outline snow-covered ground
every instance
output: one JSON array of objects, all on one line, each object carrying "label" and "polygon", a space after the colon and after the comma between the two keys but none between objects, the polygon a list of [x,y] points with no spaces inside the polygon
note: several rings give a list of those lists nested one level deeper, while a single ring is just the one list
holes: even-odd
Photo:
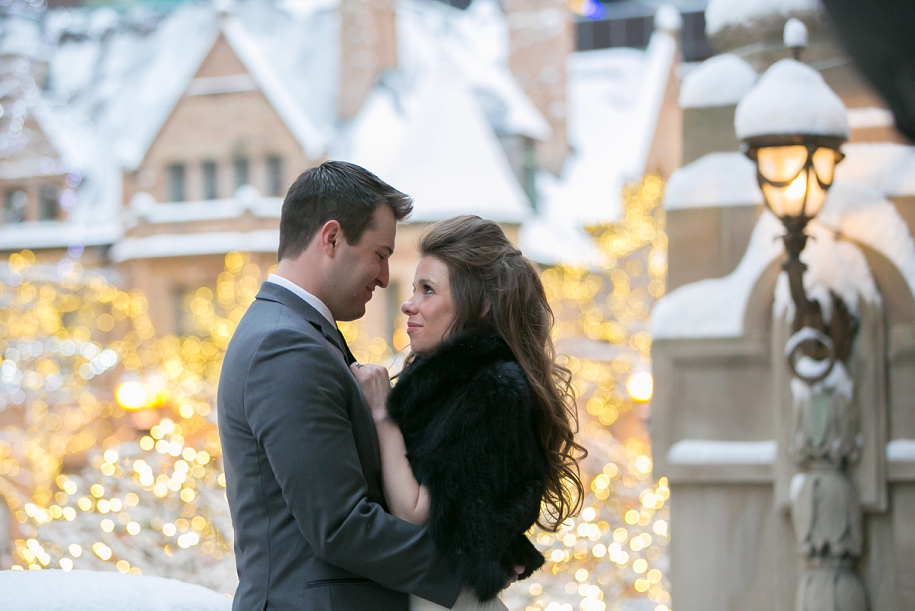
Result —
[{"label": "snow-covered ground", "polygon": [[61,570],[44,570],[40,571],[0,571],[0,606],[5,609],[27,609],[31,611],[97,611],[103,609],[115,609],[137,611],[229,611],[233,605],[231,599],[201,586],[186,583],[173,579],[106,572],[76,570],[68,572]]}]

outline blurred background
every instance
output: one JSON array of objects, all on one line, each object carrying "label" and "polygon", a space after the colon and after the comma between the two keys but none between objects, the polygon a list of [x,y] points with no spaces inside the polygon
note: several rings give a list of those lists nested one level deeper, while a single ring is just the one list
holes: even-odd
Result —
[{"label": "blurred background", "polygon": [[[778,59],[800,56],[847,107],[848,140],[835,182],[849,185],[837,215],[858,211],[842,230],[882,255],[875,283],[883,342],[874,351],[901,383],[884,387],[881,424],[869,428],[863,503],[884,517],[880,569],[864,562],[868,592],[889,588],[875,609],[915,606],[915,583],[895,568],[915,559],[915,534],[895,517],[915,510],[915,471],[904,442],[888,460],[879,443],[915,440],[915,404],[907,393],[915,376],[915,342],[886,340],[911,332],[915,275],[915,150],[895,128],[893,114],[846,54],[817,0],[617,0],[266,0],[0,1],[0,492],[0,568],[105,570],[172,577],[232,594],[236,581],[215,414],[220,361],[235,326],[275,263],[282,198],[298,173],[331,158],[360,164],[415,199],[414,214],[399,227],[389,286],[372,300],[363,319],[340,325],[357,359],[399,369],[409,346],[399,305],[410,295],[418,238],[430,223],[462,213],[494,219],[540,270],[556,319],[554,338],[579,396],[582,442],[591,452],[583,467],[585,510],[556,533],[532,533],[549,562],[541,572],[506,591],[510,609],[568,611],[792,608],[800,573],[787,498],[794,467],[779,466],[791,424],[779,404],[781,355],[777,299],[780,225],[764,206],[755,164],[742,153],[734,122],[736,105]],[[786,45],[782,31],[790,17],[799,20],[803,41]]]}]

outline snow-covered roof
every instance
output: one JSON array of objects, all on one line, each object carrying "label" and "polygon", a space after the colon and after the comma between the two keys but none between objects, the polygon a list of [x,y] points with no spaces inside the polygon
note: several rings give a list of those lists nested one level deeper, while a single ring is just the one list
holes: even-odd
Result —
[{"label": "snow-covered roof", "polygon": [[[548,123],[526,95],[508,68],[508,24],[497,0],[476,0],[463,12],[441,3],[422,0],[397,0],[397,25],[399,69],[407,80],[417,80],[423,73],[436,69],[441,62],[449,62],[461,74],[497,134],[524,135],[539,141],[549,137],[551,130]],[[544,27],[554,27],[548,20],[548,12],[544,12]]]},{"label": "snow-covered roof", "polygon": [[424,74],[422,81],[400,96],[393,90],[377,90],[353,124],[349,160],[369,168],[383,179],[415,198],[411,221],[435,221],[461,214],[479,214],[498,221],[519,223],[529,215],[530,205],[491,128],[460,73],[452,64],[443,60],[437,68]]},{"label": "snow-covered roof", "polygon": [[679,103],[682,108],[693,108],[736,105],[755,83],[759,76],[745,60],[733,54],[725,53],[707,59],[685,76],[681,85]]},{"label": "snow-covered roof", "polygon": [[0,571],[0,589],[3,593],[4,607],[22,609],[66,609],[70,611],[94,611],[100,609],[131,609],[137,611],[229,611],[233,605],[231,599],[206,588],[174,579],[97,571],[79,570],[68,571],[54,569],[37,571]]},{"label": "snow-covered roof", "polygon": [[707,155],[673,172],[666,186],[664,198],[664,207],[669,210],[688,208],[730,206],[755,206],[765,203],[758,184],[755,164],[740,152],[716,152]]},{"label": "snow-covered roof", "polygon": [[839,137],[847,139],[849,135],[848,114],[842,101],[829,87],[816,70],[794,59],[782,59],[771,66],[739,103],[735,113],[735,130],[738,139],[774,134],[801,134]]},{"label": "snow-covered roof", "polygon": [[578,225],[592,225],[616,221],[622,213],[622,192],[625,184],[639,179],[645,171],[671,69],[677,53],[676,40],[670,32],[655,31],[645,51],[623,48],[583,52],[573,55],[568,62],[568,133],[572,151],[554,188],[544,194],[543,207],[546,213],[573,218]]},{"label": "snow-covered roof", "polygon": [[777,16],[787,17],[793,15],[807,13],[819,10],[820,6],[819,0],[709,0],[705,11],[706,31],[709,36],[713,36],[728,26],[750,26],[754,21],[768,17]]}]

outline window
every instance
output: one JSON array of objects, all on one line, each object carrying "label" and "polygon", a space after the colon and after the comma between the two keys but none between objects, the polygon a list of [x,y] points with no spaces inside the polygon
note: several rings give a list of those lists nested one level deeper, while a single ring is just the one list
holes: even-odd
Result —
[{"label": "window", "polygon": [[266,158],[267,172],[267,195],[274,197],[278,197],[283,195],[284,182],[283,181],[283,169],[282,158],[278,156],[270,156]]},{"label": "window", "polygon": [[233,166],[235,181],[235,188],[237,189],[242,186],[250,184],[249,177],[249,160],[245,157],[236,157],[233,161]]},{"label": "window", "polygon": [[218,195],[217,180],[217,164],[213,161],[205,161],[202,163],[203,185],[203,200],[212,200],[217,199]]},{"label": "window", "polygon": [[25,191],[16,189],[6,191],[4,199],[4,220],[8,223],[19,223],[25,220],[27,204],[28,199]]},{"label": "window", "polygon": [[[654,28],[654,14],[633,15],[634,5],[626,3],[605,2],[603,5],[609,14],[602,18],[593,20],[583,17],[576,20],[576,50],[581,51],[620,47],[626,47],[643,49],[647,47]],[[714,52],[705,34],[705,21],[704,12],[683,12],[683,26],[680,33],[681,49],[686,62],[700,61],[712,56]]]},{"label": "window", "polygon": [[169,187],[170,201],[177,202],[185,201],[185,168],[184,164],[176,163],[168,166]]},{"label": "window", "polygon": [[58,220],[60,209],[58,203],[59,196],[57,186],[50,184],[42,184],[39,190],[39,220]]}]

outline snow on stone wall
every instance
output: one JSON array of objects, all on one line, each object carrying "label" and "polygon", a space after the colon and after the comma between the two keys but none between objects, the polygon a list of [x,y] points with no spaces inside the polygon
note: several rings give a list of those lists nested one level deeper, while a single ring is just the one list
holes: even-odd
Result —
[{"label": "snow on stone wall", "polygon": [[756,206],[764,203],[763,197],[758,185],[755,164],[740,152],[716,152],[707,155],[675,171],[668,181],[664,198],[664,207],[668,210],[704,207],[731,206]]},{"label": "snow on stone wall", "polygon": [[751,293],[763,272],[773,260],[782,255],[783,249],[781,241],[777,239],[784,231],[781,222],[766,210],[753,230],[747,250],[734,272],[722,278],[704,280],[679,287],[660,300],[652,310],[649,331],[653,339],[697,338],[704,337],[738,337],[743,334],[745,313]]},{"label": "snow on stone wall", "polygon": [[[915,241],[895,206],[867,185],[837,182],[833,187],[819,216],[807,226],[810,237],[800,259],[809,266],[803,278],[809,297],[820,302],[825,318],[831,318],[832,302],[830,291],[840,296],[854,313],[862,300],[872,303],[881,303],[880,294],[860,245],[865,245],[886,257],[895,265],[915,296]],[[767,210],[755,227],[743,258],[733,273],[722,278],[708,279],[679,287],[658,302],[651,314],[650,332],[655,339],[698,337],[740,337],[744,330],[744,317],[752,291],[766,267],[784,252],[778,237],[784,233],[781,223]],[[776,283],[774,313],[793,316],[793,304],[786,276],[783,272]]]},{"label": "snow on stone wall", "polygon": [[696,68],[688,73],[681,84],[679,103],[682,108],[694,108],[736,105],[755,83],[759,76],[746,61],[733,54],[726,53],[711,57],[703,62]]}]

